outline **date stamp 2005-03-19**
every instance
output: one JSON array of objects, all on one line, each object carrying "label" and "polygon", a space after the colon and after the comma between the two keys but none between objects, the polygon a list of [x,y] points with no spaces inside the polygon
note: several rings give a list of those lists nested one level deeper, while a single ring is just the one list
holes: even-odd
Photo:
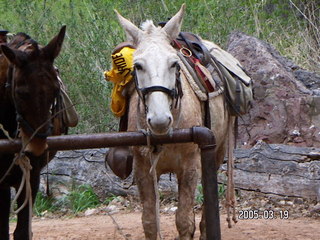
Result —
[{"label": "date stamp 2005-03-19", "polygon": [[289,219],[289,211],[287,210],[278,210],[278,211],[267,209],[269,210],[239,210],[238,213],[238,219],[241,220],[248,220],[263,219],[267,220],[280,219],[286,220]]}]

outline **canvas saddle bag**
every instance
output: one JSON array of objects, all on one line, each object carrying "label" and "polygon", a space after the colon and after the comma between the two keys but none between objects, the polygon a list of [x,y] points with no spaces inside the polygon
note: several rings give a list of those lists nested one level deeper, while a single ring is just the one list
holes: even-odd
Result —
[{"label": "canvas saddle bag", "polygon": [[63,124],[67,127],[73,127],[77,126],[79,119],[78,113],[77,112],[73,103],[69,97],[66,91],[66,88],[60,76],[58,69],[56,67],[57,77],[59,82],[60,88],[60,93],[57,100],[58,101],[57,105],[58,109],[55,111],[61,111],[61,113]]}]

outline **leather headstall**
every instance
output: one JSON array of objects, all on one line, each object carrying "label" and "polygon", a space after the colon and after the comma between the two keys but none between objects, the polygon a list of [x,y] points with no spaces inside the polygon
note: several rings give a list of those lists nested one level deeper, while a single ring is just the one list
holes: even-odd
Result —
[{"label": "leather headstall", "polygon": [[[14,85],[14,81],[13,77],[14,67],[10,67],[8,73],[9,81],[7,86],[5,87],[11,88],[12,96],[12,100],[16,110],[16,120],[19,125],[24,128],[24,130],[35,137],[44,139],[51,135],[53,130],[53,125],[54,124],[50,123],[49,127],[45,133],[40,133],[39,134],[38,129],[34,129],[30,124],[22,115],[20,111],[18,106],[17,106],[14,94],[14,90],[15,86]],[[58,91],[57,95],[56,95],[52,104],[52,108],[51,112],[58,107],[58,99],[60,95],[60,91]],[[52,117],[52,113],[50,117],[51,119]],[[48,121],[50,120],[49,118]]]},{"label": "leather headstall", "polygon": [[181,84],[180,73],[180,67],[177,63],[176,72],[175,88],[171,89],[167,88],[166,87],[157,85],[144,88],[140,88],[139,85],[135,67],[132,73],[134,79],[135,85],[135,87],[137,92],[145,107],[145,112],[147,113],[148,112],[148,108],[146,104],[146,99],[147,95],[153,92],[163,92],[169,96],[172,100],[175,100],[174,108],[177,108],[179,99],[181,99],[183,95]]}]

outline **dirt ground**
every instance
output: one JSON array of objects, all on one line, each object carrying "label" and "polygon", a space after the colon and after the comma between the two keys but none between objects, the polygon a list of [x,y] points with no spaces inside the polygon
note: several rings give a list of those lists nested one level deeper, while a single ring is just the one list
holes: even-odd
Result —
[{"label": "dirt ground", "polygon": [[[120,240],[124,239],[137,240],[144,239],[141,221],[141,212],[132,212],[121,211],[111,215],[101,214],[84,217],[68,217],[48,219],[34,218],[32,228],[33,228],[34,240],[104,240],[111,239]],[[221,214],[221,225],[222,239],[229,240],[307,240],[316,240],[320,239],[320,219],[306,218],[281,219],[265,220],[260,219],[256,220],[240,220],[233,228],[228,229],[226,221],[226,214]],[[163,239],[173,240],[177,235],[175,227],[175,219],[174,214],[161,214],[161,232]],[[197,228],[195,239],[199,239],[199,233],[198,224],[200,220],[200,214],[196,214]],[[12,232],[15,224],[13,222],[10,226]]]}]

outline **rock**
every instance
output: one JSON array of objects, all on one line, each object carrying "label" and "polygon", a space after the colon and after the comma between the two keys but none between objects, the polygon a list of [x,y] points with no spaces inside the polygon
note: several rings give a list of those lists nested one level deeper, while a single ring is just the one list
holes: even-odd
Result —
[{"label": "rock", "polygon": [[41,174],[41,185],[40,190],[44,191],[46,187],[46,172],[49,171],[49,184],[50,190],[56,198],[66,194],[70,191],[77,185],[89,184],[102,201],[108,196],[112,194],[116,195],[125,196],[130,192],[130,194],[134,194],[136,190],[128,189],[124,189],[121,185],[121,181],[109,170],[105,168],[104,157],[107,149],[92,149],[90,150],[85,150],[63,151],[58,152],[53,160],[48,164],[48,168],[44,168]]},{"label": "rock", "polygon": [[[118,196],[114,201],[122,201],[122,204],[126,204],[124,199],[119,196],[128,196],[126,195],[138,196],[138,193],[136,185],[132,184],[133,179],[132,175],[127,179],[125,181],[116,176],[110,169],[105,167],[105,155],[108,150],[106,149],[92,149],[88,150],[59,151],[54,158],[41,173],[41,178],[40,191],[46,192],[47,174],[48,171],[49,187],[50,191],[56,199],[62,198],[66,195],[77,185],[81,185],[86,184],[91,186],[102,202],[109,196]],[[166,174],[161,176],[159,183],[159,189],[162,191],[166,191],[177,192],[177,181],[174,174]]]},{"label": "rock", "polygon": [[320,203],[316,204],[316,205],[312,207],[311,211],[312,213],[316,213],[320,214]]},{"label": "rock", "polygon": [[174,203],[170,203],[170,204],[166,206],[162,209],[160,211],[167,214],[173,214],[177,211],[178,207],[177,206],[176,207]]},{"label": "rock", "polygon": [[316,95],[320,96],[320,75],[317,74],[312,72],[309,72],[303,69],[295,69],[293,72],[296,79],[297,79],[303,83],[308,89],[312,90],[314,95]]},{"label": "rock", "polygon": [[106,210],[109,214],[113,214],[119,212],[120,211],[118,206],[114,205],[108,205],[106,209]]},{"label": "rock", "polygon": [[286,201],[286,205],[290,206],[294,206],[294,205],[293,201]]},{"label": "rock", "polygon": [[[270,144],[260,141],[250,149],[239,148],[234,151],[234,155],[237,160],[234,165],[234,179],[235,187],[244,190],[253,191],[268,194],[272,194],[273,204],[280,206],[290,206],[294,204],[290,199],[276,199],[275,194],[282,198],[283,196],[308,199],[315,201],[319,201],[320,197],[320,148],[308,147],[301,147],[278,144]],[[221,183],[226,183],[226,177],[222,174],[218,174],[218,181]],[[226,172],[227,166],[225,162],[219,169]],[[300,200],[296,200],[297,205]]]},{"label": "rock", "polygon": [[94,215],[99,213],[99,210],[97,209],[87,209],[84,214],[85,216],[89,216]]},{"label": "rock", "polygon": [[300,205],[304,204],[304,202],[302,198],[295,198],[294,200],[294,204]]},{"label": "rock", "polygon": [[170,213],[175,213],[177,209],[177,208],[175,205],[174,207],[170,207],[167,212]]},{"label": "rock", "polygon": [[239,60],[253,80],[254,99],[253,107],[248,114],[239,119],[239,143],[248,147],[255,145],[258,140],[262,140],[268,143],[279,143],[290,144],[300,146],[311,146],[320,147],[320,75],[302,69],[291,61],[282,56],[269,44],[256,38],[240,32],[233,32],[230,36],[228,44],[228,51]]}]

